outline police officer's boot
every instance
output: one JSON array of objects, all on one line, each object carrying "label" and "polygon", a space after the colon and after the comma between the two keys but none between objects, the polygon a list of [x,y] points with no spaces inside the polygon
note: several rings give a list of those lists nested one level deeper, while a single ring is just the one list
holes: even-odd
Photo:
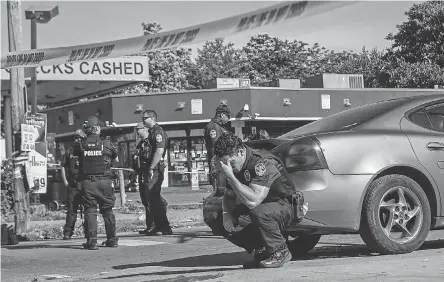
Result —
[{"label": "police officer's boot", "polygon": [[263,260],[267,259],[267,255],[265,251],[265,249],[264,247],[260,249],[256,249],[255,252],[253,261],[248,261],[243,264],[243,268],[245,269],[258,268],[260,267],[260,262]]},{"label": "police officer's boot", "polygon": [[283,266],[285,263],[289,262],[292,258],[292,256],[287,247],[285,249],[278,251],[274,253],[267,259],[260,262],[260,267],[263,268],[274,268]]},{"label": "police officer's boot", "polygon": [[85,249],[92,250],[98,250],[99,247],[98,246],[97,242],[87,242],[83,244],[83,248]]}]

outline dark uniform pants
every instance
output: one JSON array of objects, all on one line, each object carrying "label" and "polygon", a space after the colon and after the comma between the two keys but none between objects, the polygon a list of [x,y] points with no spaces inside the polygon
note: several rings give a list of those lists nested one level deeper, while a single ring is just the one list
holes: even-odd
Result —
[{"label": "dark uniform pants", "polygon": [[282,234],[290,225],[293,219],[293,208],[287,200],[282,199],[275,202],[262,203],[255,208],[250,210],[244,205],[237,207],[234,212],[235,217],[237,217],[239,221],[239,225],[245,227],[240,231],[232,233],[225,232],[224,237],[234,244],[245,249],[246,251],[250,253],[256,249],[264,247],[267,255],[270,255],[275,252],[286,248],[286,240]]},{"label": "dark uniform pants", "polygon": [[143,175],[139,176],[139,190],[142,203],[145,207],[146,213],[146,224],[148,229],[152,228],[153,222],[157,229],[162,231],[166,231],[170,229],[170,224],[167,217],[166,212],[166,201],[162,198],[161,194],[161,186],[164,179],[163,172],[157,169],[154,169],[152,178],[149,178],[148,173],[144,173]]},{"label": "dark uniform pants", "polygon": [[82,194],[80,190],[75,181],[69,181],[68,188],[67,186],[67,190],[66,209],[67,207],[66,222],[64,227],[63,234],[68,236],[72,236],[77,218],[77,214],[79,207],[82,203]]},{"label": "dark uniform pants", "polygon": [[111,176],[107,177],[98,177],[93,180],[88,179],[81,181],[81,186],[84,193],[85,222],[86,224],[86,236],[89,243],[97,243],[97,223],[98,207],[104,221],[107,239],[107,241],[111,243],[117,241],[116,232],[116,223],[115,216],[112,209],[115,203],[115,198],[113,189],[111,185]]}]

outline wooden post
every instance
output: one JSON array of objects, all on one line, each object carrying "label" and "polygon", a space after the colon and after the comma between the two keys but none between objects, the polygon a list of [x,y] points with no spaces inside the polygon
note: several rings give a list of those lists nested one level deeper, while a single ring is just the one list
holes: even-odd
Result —
[{"label": "wooden post", "polygon": [[[12,123],[12,130],[14,135],[20,130],[21,122],[25,114],[23,89],[25,88],[24,73],[24,68],[11,68],[10,73],[11,101]],[[24,184],[21,165],[16,165],[14,170],[15,198],[15,229],[17,234],[23,233],[27,232],[29,225],[29,196],[25,189]],[[8,22],[9,52],[18,51],[23,49],[22,41],[21,0],[15,1],[7,0]],[[13,145],[18,144],[14,140]],[[13,139],[17,138],[15,135]]]}]

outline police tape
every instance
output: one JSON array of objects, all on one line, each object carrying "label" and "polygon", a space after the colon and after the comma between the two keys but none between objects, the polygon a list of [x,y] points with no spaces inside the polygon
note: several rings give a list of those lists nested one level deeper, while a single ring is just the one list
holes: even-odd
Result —
[{"label": "police tape", "polygon": [[[186,28],[156,34],[100,43],[82,45],[11,52],[1,55],[1,69],[21,67],[32,67],[50,65],[59,65],[67,63],[98,60],[108,58],[113,58],[190,45],[204,42],[218,38],[222,38],[262,27],[311,16],[326,12],[354,3],[349,1],[291,1],[277,4],[269,7],[227,18]],[[295,27],[295,31],[304,29],[301,27]]]}]

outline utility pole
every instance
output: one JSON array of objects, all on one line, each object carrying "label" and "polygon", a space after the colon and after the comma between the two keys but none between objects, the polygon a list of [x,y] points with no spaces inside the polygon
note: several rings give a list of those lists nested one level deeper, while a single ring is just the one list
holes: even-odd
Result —
[{"label": "utility pole", "polygon": [[[19,150],[17,139],[17,132],[19,132],[24,116],[25,110],[24,91],[25,87],[24,72],[24,68],[20,67],[21,68],[10,68],[10,76],[11,98],[12,127],[14,138],[13,147]],[[17,234],[24,233],[28,231],[30,217],[29,216],[29,196],[25,189],[23,177],[23,166],[16,163],[14,167],[15,211],[15,229]],[[7,0],[8,24],[8,28],[9,50],[10,52],[23,50],[22,35],[21,0]]]}]

